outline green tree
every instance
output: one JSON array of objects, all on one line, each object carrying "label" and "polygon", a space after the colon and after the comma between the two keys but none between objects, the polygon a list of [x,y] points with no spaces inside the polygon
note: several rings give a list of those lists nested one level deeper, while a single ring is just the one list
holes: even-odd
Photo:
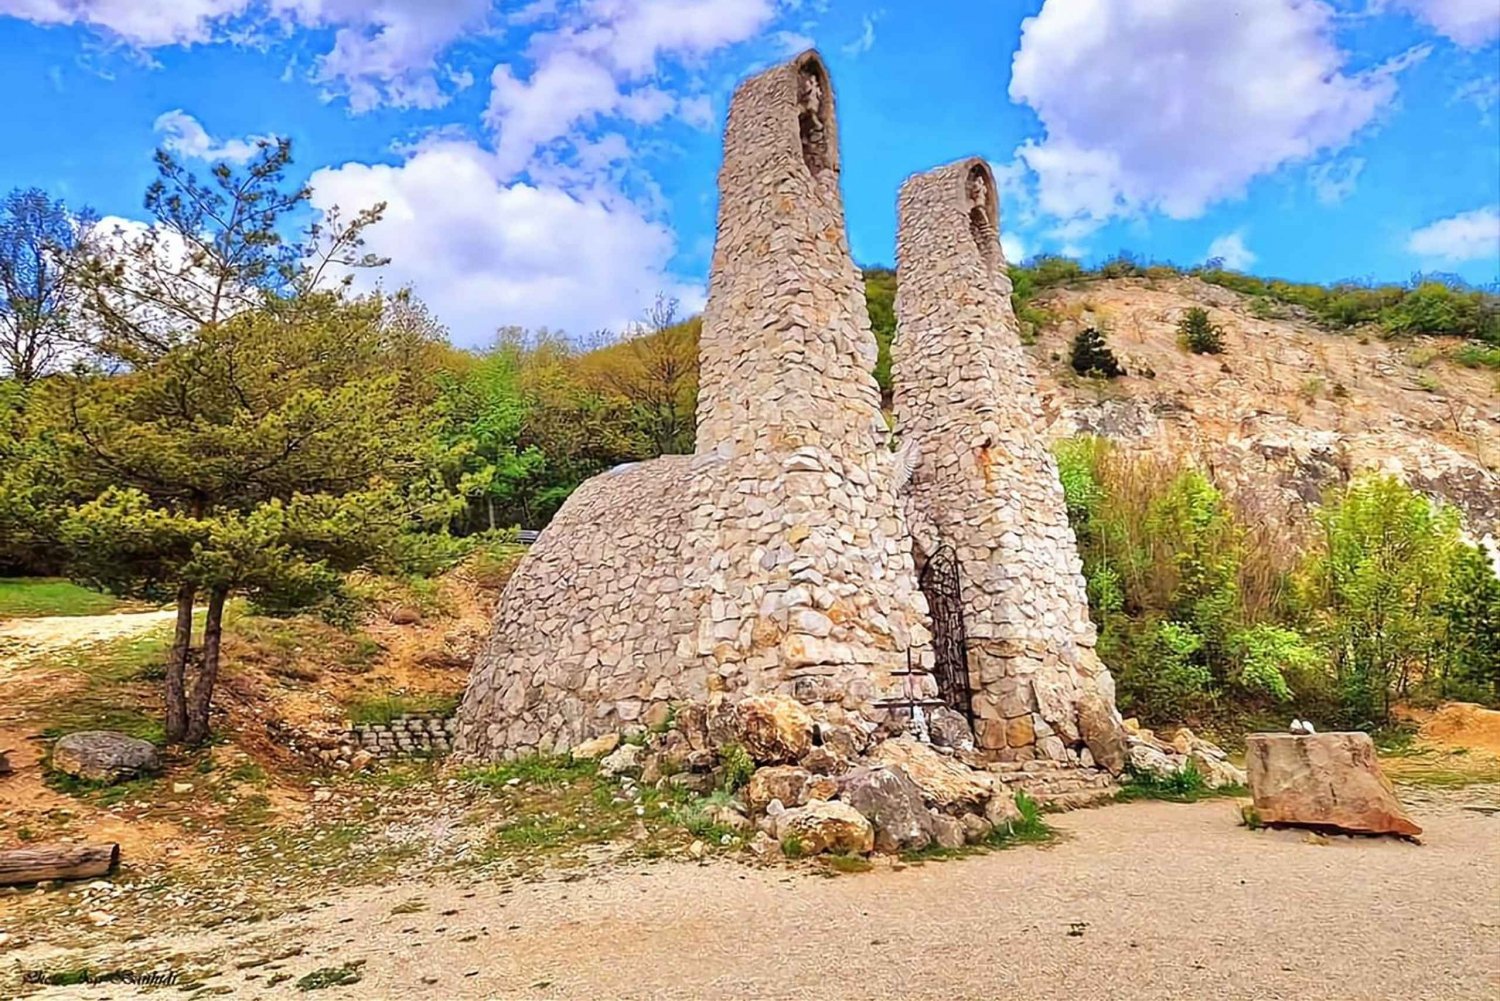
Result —
[{"label": "green tree", "polygon": [[[210,326],[126,375],[87,373],[60,380],[39,397],[58,469],[74,502],[59,511],[58,536],[70,554],[73,576],[120,594],[176,598],[178,618],[165,680],[168,740],[199,743],[208,737],[209,710],[217,677],[224,605],[231,592],[273,596],[280,605],[309,601],[338,587],[339,571],[370,563],[389,553],[414,522],[447,514],[439,505],[414,509],[411,482],[421,481],[436,456],[425,412],[405,406],[380,332],[378,299],[347,303],[336,293],[317,293],[288,304],[263,306]],[[193,650],[193,614],[199,600],[207,602],[201,647]]]},{"label": "green tree", "polygon": [[1081,375],[1108,378],[1115,378],[1127,374],[1109,347],[1104,334],[1096,328],[1090,327],[1079,332],[1072,342],[1070,363],[1075,372]]},{"label": "green tree", "polygon": [[1198,354],[1221,354],[1224,349],[1222,328],[1213,323],[1206,309],[1199,307],[1190,307],[1177,325],[1179,341],[1186,349]]},{"label": "green tree", "polygon": [[1500,578],[1488,553],[1479,547],[1462,545],[1455,555],[1446,590],[1436,609],[1443,626],[1443,646],[1446,658],[1439,688],[1442,695],[1466,697],[1487,690],[1490,698],[1500,698]]},{"label": "green tree", "polygon": [[80,293],[79,273],[90,231],[96,220],[91,211],[73,214],[61,200],[53,200],[36,188],[12,191],[0,204],[0,370],[24,386],[59,366],[81,333],[77,330]]},{"label": "green tree", "polygon": [[1434,504],[1392,476],[1363,478],[1350,485],[1342,496],[1331,497],[1319,513],[1320,537],[1299,575],[1298,589],[1316,635],[1326,648],[1333,665],[1338,696],[1352,725],[1387,720],[1393,698],[1405,694],[1410,680],[1435,666],[1443,638],[1437,609],[1447,593],[1448,576],[1459,547],[1459,516],[1453,509]]}]

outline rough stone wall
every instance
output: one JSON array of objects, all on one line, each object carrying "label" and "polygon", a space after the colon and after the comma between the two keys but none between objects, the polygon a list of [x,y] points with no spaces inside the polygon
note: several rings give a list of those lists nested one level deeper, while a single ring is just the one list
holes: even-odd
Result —
[{"label": "rough stone wall", "polygon": [[492,760],[534,753],[561,752],[596,734],[664,721],[673,701],[706,698],[708,681],[699,661],[678,659],[677,642],[696,626],[696,609],[684,586],[692,457],[668,456],[643,463],[623,466],[587,481],[573,493],[515,571],[497,609],[493,634],[477,661],[459,712],[454,754],[461,760]]},{"label": "rough stone wall", "polygon": [[705,592],[694,653],[710,659],[730,690],[789,692],[806,701],[840,701],[850,708],[867,706],[912,653],[917,665],[930,657],[925,603],[917,587],[904,515],[893,481],[894,462],[874,376],[876,353],[860,275],[849,254],[840,189],[833,93],[821,58],[811,52],[742,83],[732,101],[725,138],[717,238],[702,337],[697,449],[703,467],[695,482],[694,545],[709,561],[693,579]]},{"label": "rough stone wall", "polygon": [[978,745],[1000,759],[1078,761],[1082,748],[1078,706],[1086,694],[1097,691],[1113,714],[1113,682],[1094,652],[1096,633],[1088,615],[1085,582],[1054,459],[1042,434],[1040,407],[1010,301],[1011,286],[999,244],[996,188],[989,168],[982,160],[966,160],[908,179],[899,199],[897,334],[893,351],[896,414],[904,448],[913,441],[919,457],[906,499],[919,557],[950,545],[960,560]]}]

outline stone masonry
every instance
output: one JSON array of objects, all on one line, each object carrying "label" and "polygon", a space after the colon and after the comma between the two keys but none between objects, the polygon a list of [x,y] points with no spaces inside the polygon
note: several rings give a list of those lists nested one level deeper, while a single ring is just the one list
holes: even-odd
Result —
[{"label": "stone masonry", "polygon": [[810,52],[744,82],[733,96],[725,135],[717,238],[700,348],[700,388],[696,452],[614,469],[580,486],[511,577],[458,714],[455,757],[475,761],[568,750],[593,737],[663,724],[677,707],[763,694],[790,695],[835,727],[848,723],[865,733],[899,728],[880,702],[891,696],[935,697],[930,612],[917,580],[914,542],[929,554],[941,540],[957,546],[970,582],[965,597],[981,743],[994,757],[1087,761],[1076,715],[1091,692],[1116,726],[1108,678],[1096,659],[1055,469],[1028,422],[1035,405],[1020,360],[996,234],[993,186],[986,167],[981,230],[969,231],[970,164],[914,182],[903,194],[903,332],[906,432],[923,446],[915,483],[904,493],[910,453],[894,453],[872,373],[876,355],[859,273],[850,259],[841,197],[834,97],[822,59]]},{"label": "stone masonry", "polygon": [[897,336],[892,349],[898,431],[916,466],[905,502],[919,557],[950,546],[961,565],[977,745],[1003,760],[1076,760],[1088,750],[1078,724],[1085,697],[1103,698],[1099,721],[1113,718],[1113,680],[1096,655],[1082,569],[1053,456],[1042,434],[1038,400],[1010,300],[1011,286],[998,238],[998,204],[992,171],[982,160],[969,159],[908,179],[899,198]]}]

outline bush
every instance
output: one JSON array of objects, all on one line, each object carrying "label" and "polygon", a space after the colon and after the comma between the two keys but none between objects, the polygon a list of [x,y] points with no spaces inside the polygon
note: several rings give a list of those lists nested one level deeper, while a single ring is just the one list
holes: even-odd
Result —
[{"label": "bush", "polygon": [[1221,354],[1224,349],[1222,328],[1212,322],[1206,309],[1199,307],[1191,307],[1177,325],[1179,344],[1196,354]]},{"label": "bush", "polygon": [[1310,671],[1320,663],[1320,656],[1297,632],[1269,624],[1260,624],[1237,633],[1230,639],[1230,649],[1239,666],[1238,685],[1243,691],[1268,695],[1278,702],[1289,702],[1294,694],[1286,678],[1288,670],[1300,673]]},{"label": "bush", "polygon": [[1075,372],[1081,375],[1094,377],[1115,378],[1127,374],[1109,347],[1103,334],[1097,328],[1087,328],[1079,333],[1074,339],[1072,345],[1070,363]]}]

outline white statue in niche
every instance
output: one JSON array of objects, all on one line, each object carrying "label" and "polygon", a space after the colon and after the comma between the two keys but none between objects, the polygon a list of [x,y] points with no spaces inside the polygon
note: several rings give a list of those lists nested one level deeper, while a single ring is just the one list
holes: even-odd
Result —
[{"label": "white statue in niche", "polygon": [[969,197],[969,206],[970,210],[979,209],[988,215],[989,207],[989,189],[987,181],[983,173],[976,170],[971,176],[968,193]]},{"label": "white statue in niche", "polygon": [[802,108],[810,112],[815,116],[821,116],[822,86],[817,74],[809,71],[804,71],[801,76],[801,93],[798,98]]}]

